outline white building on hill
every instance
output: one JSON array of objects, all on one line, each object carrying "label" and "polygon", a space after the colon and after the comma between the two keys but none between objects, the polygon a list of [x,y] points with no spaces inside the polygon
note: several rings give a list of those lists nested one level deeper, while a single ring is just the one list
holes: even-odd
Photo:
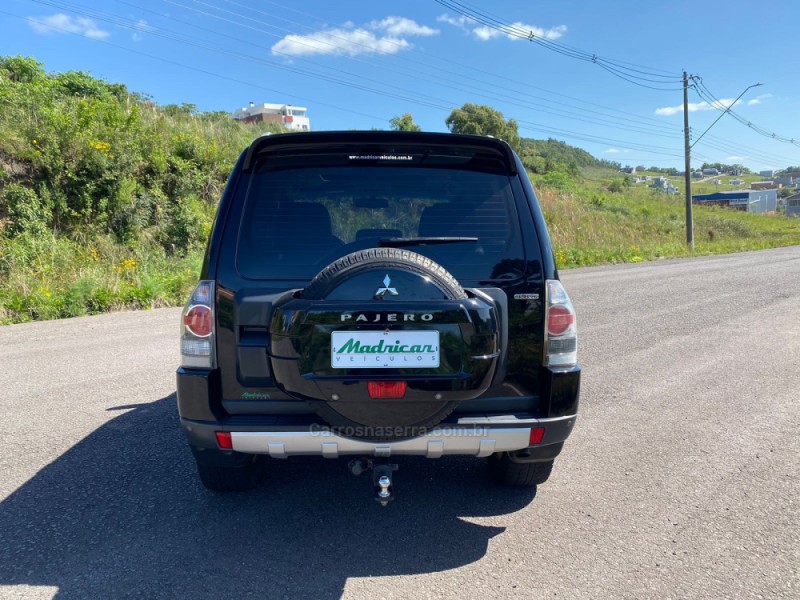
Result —
[{"label": "white building on hill", "polygon": [[255,104],[251,101],[248,107],[244,107],[234,111],[232,115],[234,119],[248,123],[252,123],[265,122],[279,124],[296,131],[310,131],[310,121],[307,115],[307,108],[283,104],[269,104],[267,103]]}]

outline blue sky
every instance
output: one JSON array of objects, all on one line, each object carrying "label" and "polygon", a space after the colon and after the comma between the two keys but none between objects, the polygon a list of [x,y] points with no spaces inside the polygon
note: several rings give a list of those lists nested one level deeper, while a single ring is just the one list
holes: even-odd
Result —
[{"label": "blue sky", "polygon": [[[740,163],[757,170],[800,164],[800,79],[797,75],[797,38],[789,25],[800,23],[800,1],[764,0],[757,5],[739,0],[696,2],[677,0],[672,2],[557,0],[488,2],[416,0],[376,2],[289,0],[4,0],[0,8],[0,54],[35,56],[49,71],[82,70],[150,96],[160,104],[189,102],[204,110],[232,111],[251,102],[288,103],[307,107],[313,130],[388,128],[390,118],[409,111],[425,130],[446,131],[444,120],[452,109],[468,102],[487,104],[518,121],[521,135],[539,139],[552,137],[583,148],[598,157],[633,165],[683,167],[681,71],[702,77],[703,89],[690,89],[690,124],[695,140],[722,113],[712,106],[715,98],[726,106],[752,83],[764,84],[749,90],[733,108],[740,121],[727,113],[693,149],[693,167],[708,162]],[[481,23],[465,16],[464,12],[480,16]],[[770,134],[797,142],[781,142]]]}]

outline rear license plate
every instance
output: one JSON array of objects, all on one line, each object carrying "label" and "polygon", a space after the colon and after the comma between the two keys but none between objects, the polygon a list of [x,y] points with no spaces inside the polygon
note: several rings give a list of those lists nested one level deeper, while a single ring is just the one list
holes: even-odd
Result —
[{"label": "rear license plate", "polygon": [[438,368],[440,362],[439,339],[439,331],[336,331],[331,334],[331,367],[336,368]]}]

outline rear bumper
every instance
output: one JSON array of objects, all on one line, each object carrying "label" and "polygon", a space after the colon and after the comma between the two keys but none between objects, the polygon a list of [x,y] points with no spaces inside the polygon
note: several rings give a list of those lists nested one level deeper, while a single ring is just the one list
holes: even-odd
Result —
[{"label": "rear bumper", "polygon": [[[448,455],[461,455],[483,457],[499,452],[515,452],[528,449],[521,460],[532,462],[554,458],[571,432],[576,420],[575,415],[565,417],[538,419],[512,415],[486,417],[465,417],[441,424],[425,435],[399,441],[367,441],[341,436],[316,423],[304,426],[275,425],[271,426],[243,426],[203,423],[182,419],[182,425],[191,445],[197,450],[209,450],[218,449],[215,436],[216,431],[231,431],[234,452],[267,455],[274,458],[285,458],[290,456],[313,455],[329,458],[351,455],[382,457],[408,455],[435,458]],[[541,427],[546,430],[540,444],[530,446],[530,429]]]}]

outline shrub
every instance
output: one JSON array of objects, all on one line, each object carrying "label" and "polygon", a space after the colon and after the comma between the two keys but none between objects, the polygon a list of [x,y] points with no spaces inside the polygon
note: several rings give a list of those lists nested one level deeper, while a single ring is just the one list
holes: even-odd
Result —
[{"label": "shrub", "polygon": [[27,232],[34,234],[41,234],[47,231],[50,225],[52,214],[49,208],[42,203],[35,191],[17,184],[10,184],[3,189],[0,201],[0,205],[5,205],[10,223],[3,230],[4,234],[11,237]]}]

